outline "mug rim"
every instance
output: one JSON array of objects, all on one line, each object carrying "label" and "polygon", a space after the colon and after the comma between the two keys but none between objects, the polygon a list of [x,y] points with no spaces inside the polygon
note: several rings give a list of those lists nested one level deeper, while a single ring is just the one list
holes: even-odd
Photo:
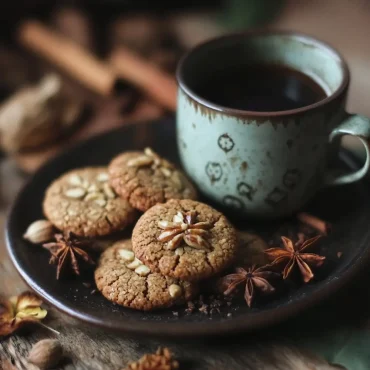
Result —
[{"label": "mug rim", "polygon": [[[341,54],[331,45],[312,36],[304,33],[287,30],[250,30],[239,32],[229,33],[200,43],[187,52],[180,60],[176,69],[176,77],[179,88],[185,92],[187,96],[199,104],[208,109],[235,116],[246,118],[257,117],[265,118],[288,116],[302,113],[322,107],[338,98],[348,89],[350,77],[350,73],[348,65]],[[285,35],[291,36],[298,40],[308,41],[319,47],[328,51],[338,58],[340,67],[343,74],[343,78],[338,88],[325,98],[312,104],[302,107],[288,110],[278,111],[252,111],[232,108],[214,103],[200,96],[187,86],[184,80],[183,68],[189,57],[205,47],[209,47],[229,39],[248,38],[256,36],[283,36]]]}]

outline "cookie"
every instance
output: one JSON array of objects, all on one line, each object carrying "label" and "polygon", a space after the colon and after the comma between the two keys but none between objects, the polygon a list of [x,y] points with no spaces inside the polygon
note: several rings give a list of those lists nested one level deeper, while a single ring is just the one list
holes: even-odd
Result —
[{"label": "cookie", "polygon": [[170,199],[197,199],[197,192],[195,188],[182,172],[177,169],[174,165],[153,152],[150,148],[146,148],[143,152],[126,152],[113,159],[109,166],[109,170],[110,184],[121,197],[127,200],[135,208],[144,212],[156,204],[165,202]]},{"label": "cookie", "polygon": [[133,222],[137,216],[137,211],[125,200],[118,197],[108,183],[108,177],[107,168],[103,167],[89,167],[73,170],[63,175],[52,183],[46,191],[43,206],[45,216],[59,229],[65,231],[71,231],[77,235],[90,237],[107,235],[122,229]]},{"label": "cookie", "polygon": [[104,297],[113,302],[130,308],[147,311],[162,308],[170,307],[176,304],[180,304],[193,298],[197,292],[197,288],[196,284],[183,281],[173,278],[164,276],[158,273],[152,273],[149,268],[141,263],[134,255],[132,249],[130,240],[122,240],[117,242],[111,247],[102,253],[95,272],[95,279],[97,287]]},{"label": "cookie", "polygon": [[159,272],[166,276],[170,276],[189,281],[195,281],[213,276],[228,266],[233,260],[236,254],[238,246],[236,232],[224,215],[207,205],[193,200],[171,200],[164,204],[158,204],[147,211],[139,220],[134,228],[132,237],[133,249],[137,257],[153,271]]},{"label": "cookie", "polygon": [[263,252],[270,247],[261,237],[255,234],[243,231],[238,231],[239,248],[238,249],[237,256],[235,260],[236,267],[240,267],[258,265],[262,266],[269,263],[266,254]]}]

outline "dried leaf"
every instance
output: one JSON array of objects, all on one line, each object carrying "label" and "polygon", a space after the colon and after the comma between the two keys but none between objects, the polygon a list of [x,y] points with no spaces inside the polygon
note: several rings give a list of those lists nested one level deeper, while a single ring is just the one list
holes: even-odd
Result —
[{"label": "dried leaf", "polygon": [[21,327],[29,323],[35,323],[45,318],[47,314],[46,310],[40,307],[42,302],[36,295],[30,292],[23,292],[21,295],[7,299],[0,297],[0,337],[10,335]]}]

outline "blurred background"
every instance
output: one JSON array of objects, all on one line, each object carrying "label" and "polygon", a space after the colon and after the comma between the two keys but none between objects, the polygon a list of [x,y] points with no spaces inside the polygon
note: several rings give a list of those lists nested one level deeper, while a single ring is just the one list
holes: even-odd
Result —
[{"label": "blurred background", "polygon": [[224,33],[255,28],[287,29],[308,33],[329,43],[340,51],[349,63],[352,76],[348,106],[349,111],[370,116],[370,75],[368,71],[370,63],[370,50],[368,43],[370,32],[370,3],[366,0],[230,0],[166,1],[122,0],[86,1],[14,0],[0,4],[0,138],[1,156],[7,167],[19,168],[25,173],[32,173],[46,160],[70,145],[103,131],[126,124],[139,123],[174,113],[176,106],[174,74],[177,62],[184,53],[199,42]]},{"label": "blurred background", "polygon": [[[140,123],[174,114],[176,107],[175,67],[180,57],[193,46],[207,39],[230,32],[258,28],[293,30],[307,33],[329,43],[341,52],[349,64],[352,76],[348,105],[348,111],[370,116],[370,0],[178,0],[174,1],[114,0],[88,1],[12,0],[0,2],[0,240],[4,239],[2,235],[8,208],[26,179],[44,162],[69,146],[97,134],[123,125],[134,124],[140,131]],[[3,284],[1,293],[14,294],[10,289],[16,285],[23,289],[18,276],[6,255],[4,243],[0,242],[0,280]],[[368,338],[363,339],[340,333],[348,344],[339,351],[338,362],[346,356],[352,361],[355,353],[368,357]],[[321,352],[328,349],[314,338],[313,342]],[[328,343],[334,338],[335,345],[339,340],[329,332]],[[368,364],[350,369],[369,369]]]}]

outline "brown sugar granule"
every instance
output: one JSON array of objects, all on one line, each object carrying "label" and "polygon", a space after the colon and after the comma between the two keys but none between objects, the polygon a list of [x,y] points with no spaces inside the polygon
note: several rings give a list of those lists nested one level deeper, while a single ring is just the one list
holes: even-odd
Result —
[{"label": "brown sugar granule", "polygon": [[198,309],[200,313],[201,312],[208,315],[209,314],[209,310],[208,307],[210,307],[206,304],[202,304],[202,306]]}]

